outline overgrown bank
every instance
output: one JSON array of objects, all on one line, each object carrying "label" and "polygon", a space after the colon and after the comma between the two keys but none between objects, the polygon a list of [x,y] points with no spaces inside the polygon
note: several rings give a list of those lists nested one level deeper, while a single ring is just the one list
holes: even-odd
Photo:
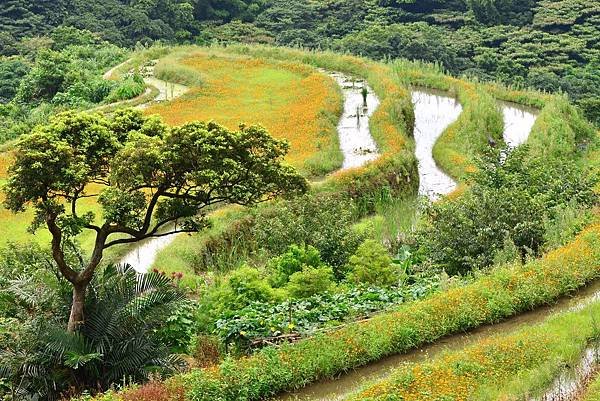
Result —
[{"label": "overgrown bank", "polygon": [[597,347],[600,331],[596,320],[600,313],[600,304],[596,302],[576,312],[568,312],[551,318],[542,324],[522,329],[514,333],[499,335],[481,341],[465,350],[445,354],[430,362],[406,365],[392,372],[389,378],[366,388],[348,399],[355,401],[371,401],[397,399],[412,400],[466,399],[472,397],[481,400],[511,399],[530,399],[541,394],[546,386],[550,384],[554,376],[565,366],[574,366],[588,346]]}]

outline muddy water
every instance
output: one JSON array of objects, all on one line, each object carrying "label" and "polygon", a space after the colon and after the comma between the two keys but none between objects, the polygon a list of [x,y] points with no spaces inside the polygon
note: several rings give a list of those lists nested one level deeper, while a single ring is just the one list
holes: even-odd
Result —
[{"label": "muddy water", "polygon": [[[363,166],[365,164],[378,158],[379,154],[376,144],[370,132],[369,125],[370,118],[373,114],[379,105],[379,100],[368,85],[364,82],[356,82],[349,77],[336,72],[328,74],[334,78],[342,90],[344,98],[344,109],[337,128],[339,138],[340,148],[343,154],[344,158],[342,170]],[[363,87],[367,89],[367,95],[366,102],[364,102],[362,91]]]},{"label": "muddy water", "polygon": [[600,280],[578,292],[575,296],[568,298],[563,298],[554,305],[541,307],[531,311],[523,313],[496,324],[482,326],[471,331],[442,338],[434,343],[404,354],[390,356],[379,361],[356,369],[331,380],[323,380],[291,393],[286,393],[272,399],[272,401],[334,401],[343,400],[369,383],[378,381],[387,377],[393,369],[407,362],[420,362],[446,351],[459,350],[486,337],[497,334],[505,333],[540,322],[552,314],[575,309],[600,297]]},{"label": "muddy water", "polygon": [[134,268],[139,273],[147,273],[152,267],[159,252],[171,244],[175,239],[177,235],[173,234],[168,236],[151,238],[141,241],[120,260],[120,264],[128,264]]},{"label": "muddy water", "polygon": [[504,131],[503,138],[509,148],[514,148],[526,142],[533,126],[537,118],[538,111],[535,109],[514,103],[502,101],[497,101],[500,107],[504,118]]},{"label": "muddy water", "polygon": [[414,137],[415,141],[415,153],[417,158],[420,183],[419,188],[419,194],[425,196],[434,201],[440,197],[453,191],[456,187],[456,182],[439,168],[433,158],[433,147],[446,128],[457,119],[462,111],[461,105],[455,98],[451,97],[445,92],[422,88],[412,90],[412,100],[414,105],[415,119]]}]

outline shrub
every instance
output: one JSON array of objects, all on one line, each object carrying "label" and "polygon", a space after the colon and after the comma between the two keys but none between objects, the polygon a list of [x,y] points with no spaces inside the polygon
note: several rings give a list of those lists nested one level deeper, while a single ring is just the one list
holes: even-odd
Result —
[{"label": "shrub", "polygon": [[268,303],[281,299],[281,292],[272,288],[269,283],[258,269],[245,266],[230,273],[223,282],[217,283],[213,286],[203,295],[202,302],[198,304],[195,319],[197,323],[197,327],[201,328],[205,333],[209,333],[215,328],[215,324],[219,318],[234,316],[240,310],[254,302]]},{"label": "shrub", "polygon": [[228,280],[229,287],[231,291],[231,297],[232,303],[227,306],[234,310],[243,307],[254,301],[268,302],[274,299],[274,292],[266,279],[262,278],[259,270],[248,267],[244,267],[231,273]]},{"label": "shrub", "polygon": [[291,244],[305,244],[318,250],[324,263],[331,266],[337,279],[344,278],[342,269],[363,239],[351,228],[356,218],[356,207],[352,202],[337,194],[309,194],[293,200],[280,202],[269,207],[258,210],[255,217],[256,224],[253,229],[253,236],[259,245],[273,254],[283,254]]},{"label": "shrub", "polygon": [[291,245],[286,253],[272,260],[269,264],[269,268],[272,272],[270,278],[271,283],[276,287],[284,286],[289,280],[294,273],[302,271],[304,267],[308,267],[317,268],[323,266],[319,251],[312,246],[305,246]]},{"label": "shrub", "polygon": [[296,298],[306,298],[316,294],[322,293],[331,289],[334,284],[333,277],[334,279],[333,270],[329,267],[325,266],[317,267],[317,268],[304,265],[301,271],[293,273],[290,278],[286,288],[291,297]]},{"label": "shrub", "polygon": [[567,237],[583,227],[584,220],[578,224],[571,218],[571,223],[566,222],[565,208],[586,208],[597,204],[597,195],[593,192],[597,181],[573,161],[561,159],[551,159],[536,155],[527,145],[508,154],[504,161],[496,154],[489,155],[481,161],[470,190],[462,196],[433,204],[429,211],[430,222],[416,234],[425,253],[435,266],[445,270],[449,274],[461,274],[474,269],[487,267],[493,264],[495,256],[504,249],[507,242],[512,242],[519,252],[522,260],[528,254],[537,255],[545,249],[546,240],[561,241],[547,230],[556,230],[555,223],[564,229],[570,224],[570,232],[563,234]]},{"label": "shrub", "polygon": [[175,305],[166,318],[163,327],[157,333],[160,343],[167,346],[175,353],[187,353],[191,348],[194,335],[197,331],[196,323],[194,318],[194,314],[196,306],[196,302],[189,300],[185,300]]},{"label": "shrub", "polygon": [[197,367],[205,368],[217,365],[221,357],[219,342],[217,337],[206,335],[197,335],[194,339],[194,344],[192,356]]},{"label": "shrub", "polygon": [[349,269],[348,280],[356,284],[362,283],[380,286],[389,286],[398,283],[400,277],[399,270],[399,266],[394,264],[391,258],[382,244],[374,240],[368,240],[359,246],[356,253],[349,259]]},{"label": "shrub", "polygon": [[514,189],[493,190],[483,189],[471,191],[454,200],[433,205],[430,212],[431,222],[418,233],[419,242],[428,258],[436,267],[451,275],[463,274],[475,269],[480,269],[492,265],[495,256],[504,246],[507,239],[513,242],[519,250],[522,258],[530,250],[537,253],[543,243],[545,207],[522,191]]},{"label": "shrub", "polygon": [[120,82],[109,94],[106,98],[106,103],[111,103],[119,101],[131,99],[139,96],[145,92],[146,86],[143,80],[139,78],[139,75],[133,75],[135,76],[126,79]]},{"label": "shrub", "polygon": [[185,401],[185,394],[182,388],[170,388],[163,382],[155,380],[152,380],[147,383],[139,387],[128,390],[122,393],[119,401]]}]

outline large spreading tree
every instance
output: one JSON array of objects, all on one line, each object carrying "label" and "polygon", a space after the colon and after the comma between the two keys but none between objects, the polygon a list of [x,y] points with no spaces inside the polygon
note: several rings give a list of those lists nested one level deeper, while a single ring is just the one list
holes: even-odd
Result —
[{"label": "large spreading tree", "polygon": [[[197,231],[206,226],[206,208],[219,204],[251,205],[280,196],[306,192],[308,182],[282,160],[289,149],[287,143],[273,138],[261,126],[240,126],[239,130],[233,131],[214,123],[195,122],[172,128],[168,127],[157,117],[146,117],[139,111],[123,110],[108,119],[98,114],[68,112],[57,116],[21,139],[16,146],[8,181],[4,188],[6,207],[15,213],[31,208],[36,210],[31,230],[45,226],[52,236],[51,246],[53,257],[61,273],[73,286],[73,297],[68,329],[73,333],[84,320],[84,302],[87,288],[101,262],[106,249],[121,244],[130,244],[149,238]],[[90,229],[96,237],[88,260],[81,260],[77,266],[70,264],[64,253],[80,233]],[[81,211],[81,201],[94,197],[101,208],[101,215]]]}]

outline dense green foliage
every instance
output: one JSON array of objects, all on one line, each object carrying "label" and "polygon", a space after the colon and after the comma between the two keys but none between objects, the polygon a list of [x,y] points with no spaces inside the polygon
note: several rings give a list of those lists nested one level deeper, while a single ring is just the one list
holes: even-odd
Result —
[{"label": "dense green foliage", "polygon": [[[595,179],[574,162],[564,158],[531,157],[528,146],[523,146],[503,157],[495,153],[487,158],[473,177],[473,182],[469,191],[459,198],[433,204],[429,210],[430,218],[418,234],[423,252],[436,267],[441,268],[450,274],[464,273],[474,269],[491,266],[503,254],[511,259],[506,253],[515,248],[512,259],[523,260],[528,256],[535,257],[546,250],[547,228],[564,215],[565,207],[575,211],[571,224],[585,225],[585,214],[581,211],[595,205],[598,200],[594,191]],[[565,236],[569,233],[565,226],[561,226]]]},{"label": "dense green foliage", "polygon": [[[0,57],[0,123],[0,143],[13,139],[27,132],[36,124],[45,123],[50,115],[68,108],[89,108],[97,104],[134,97],[145,91],[145,85],[138,76],[135,91],[125,92],[135,77],[114,81],[104,80],[101,74],[125,58],[127,51],[109,43],[97,41],[93,36],[90,41],[82,40],[89,32],[75,30],[69,35],[49,40],[30,52],[6,58]],[[57,30],[66,35],[62,30]]]},{"label": "dense green foliage", "polygon": [[[296,343],[264,348],[250,357],[239,360],[227,359],[215,368],[194,370],[190,373],[170,379],[164,386],[174,394],[174,388],[184,388],[188,398],[198,401],[219,400],[223,401],[258,400],[281,391],[294,389],[319,379],[330,377],[389,355],[406,351],[416,346],[434,341],[451,333],[459,332],[488,323],[493,323],[526,310],[549,303],[600,276],[600,227],[596,223],[566,246],[552,252],[542,258],[523,265],[512,265],[500,268],[470,284],[438,293],[423,300],[401,305],[396,311],[379,315],[367,321],[352,323],[331,332],[320,334]],[[105,395],[105,400],[122,400],[121,395]]]},{"label": "dense green foliage", "polygon": [[435,289],[439,280],[438,275],[412,274],[412,261],[408,256],[394,264],[383,245],[368,239],[358,247],[355,254],[350,257],[347,266],[339,266],[334,270],[322,260],[319,251],[310,245],[306,246],[291,245],[285,253],[272,259],[261,268],[242,267],[221,278],[220,282],[206,288],[199,302],[195,317],[197,330],[209,334],[216,334],[225,346],[235,345],[237,350],[244,350],[255,340],[259,340],[255,347],[261,344],[261,337],[278,339],[282,334],[305,335],[325,326],[355,318],[363,314],[426,295]]},{"label": "dense green foliage", "polygon": [[[77,393],[84,388],[102,390],[126,376],[140,380],[146,379],[151,372],[171,372],[182,363],[170,353],[170,344],[157,335],[157,330],[164,326],[166,317],[185,296],[170,279],[158,274],[152,274],[139,278],[133,270],[108,267],[92,281],[86,302],[87,320],[77,333],[68,333],[64,330],[71,301],[68,283],[61,278],[48,253],[32,245],[20,246],[14,244],[2,250],[0,258],[0,373],[5,381],[0,387],[0,395],[12,395],[13,399],[58,399],[62,394]],[[69,258],[76,260],[80,257],[76,246],[70,251]]]},{"label": "dense green foliage", "polygon": [[[550,91],[565,91],[598,123],[599,67],[600,7],[595,0],[432,0],[424,1],[334,0],[309,2],[298,0],[232,0],[224,1],[202,0],[172,0],[129,3],[121,0],[93,3],[76,0],[45,1],[32,3],[21,0],[11,0],[0,5],[0,54],[11,55],[23,52],[40,45],[41,40],[32,36],[45,35],[60,44],[60,38],[73,36],[65,26],[72,26],[93,32],[100,38],[121,46],[133,46],[136,42],[147,43],[157,40],[197,42],[203,45],[212,41],[262,43],[341,50],[377,58],[400,57],[438,62],[453,74],[463,73],[483,79],[494,79],[516,85],[527,85]],[[62,26],[58,32],[52,30]]]},{"label": "dense green foliage", "polygon": [[[505,155],[495,153],[476,166],[472,163],[488,146],[487,137],[499,140],[502,126],[493,91],[483,85],[451,78],[441,72],[567,93],[593,121],[600,121],[599,33],[600,10],[594,1],[504,0],[329,0],[325,1],[273,0],[171,0],[87,2],[76,0],[30,2],[10,0],[0,6],[0,142],[20,136],[6,191],[6,205],[14,212],[35,208],[32,230],[45,225],[52,234],[52,263],[35,249],[5,251],[0,284],[0,352],[0,394],[17,388],[43,396],[85,389],[104,390],[124,376],[143,382],[151,365],[173,370],[171,351],[213,354],[209,364],[218,361],[218,348],[232,353],[219,365],[167,383],[194,400],[253,400],[352,368],[457,331],[472,328],[551,301],[598,276],[598,229],[595,225],[571,244],[535,262],[529,259],[570,242],[592,218],[589,208],[597,204],[597,178],[587,173],[580,156],[596,146],[596,132],[562,96],[533,104],[544,106],[528,146]],[[107,118],[94,114],[63,113],[30,132],[32,127],[66,108],[87,108],[140,95],[146,89],[142,76],[133,72],[114,81],[101,79],[101,74],[127,56],[121,46],[144,46],[158,40],[177,42],[259,42],[352,52],[378,59],[401,57],[435,63],[421,71],[422,63],[376,63],[361,58],[275,48],[234,46],[232,52],[304,63],[365,77],[383,101],[370,125],[383,157],[366,167],[336,176],[305,196],[273,202],[245,214],[217,238],[210,238],[196,259],[198,298],[175,306],[182,294],[158,271],[137,280],[132,271],[120,273],[108,269],[97,275],[104,249],[164,234],[163,230],[192,233],[208,226],[205,213],[215,203],[255,204],[282,194],[305,193],[307,183],[282,161],[288,145],[272,138],[259,126],[242,126],[235,132],[213,123],[194,123],[169,128],[156,118],[125,110]],[[415,238],[396,261],[382,244],[372,239],[371,226],[355,224],[400,194],[415,192],[416,165],[412,150],[412,110],[405,84],[423,84],[455,92],[465,111],[440,139],[433,154],[445,170],[459,179],[474,172],[468,191],[432,206]],[[447,287],[441,270],[453,275],[505,264],[474,283],[431,295]],[[196,84],[203,79],[185,67],[161,63],[156,75]],[[85,229],[97,233],[96,245],[90,259],[78,254],[74,240]],[[90,196],[98,199],[94,212],[77,210],[78,202]],[[274,343],[284,343],[280,348],[267,347],[240,361],[230,356]],[[359,323],[351,321],[388,308],[394,310]],[[398,251],[405,238],[396,234],[391,248]],[[151,383],[169,397],[163,384]]]}]

